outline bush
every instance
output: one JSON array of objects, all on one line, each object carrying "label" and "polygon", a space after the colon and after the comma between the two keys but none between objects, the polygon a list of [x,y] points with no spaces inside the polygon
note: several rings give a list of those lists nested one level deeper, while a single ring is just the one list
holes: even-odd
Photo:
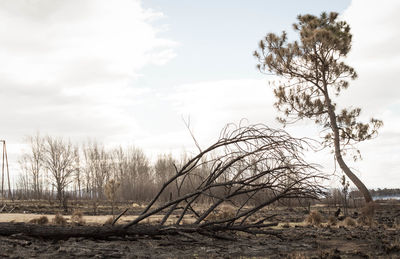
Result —
[{"label": "bush", "polygon": [[44,225],[48,223],[49,221],[47,217],[48,216],[41,216],[41,217],[30,220],[29,222],[35,224]]},{"label": "bush", "polygon": [[140,208],[143,206],[140,206],[140,205],[136,203],[132,203],[132,208],[137,209],[135,208]]},{"label": "bush", "polygon": [[306,221],[308,224],[315,225],[320,225],[322,221],[322,218],[321,214],[317,211],[311,211],[309,215],[307,216]]},{"label": "bush", "polygon": [[58,212],[52,220],[52,223],[58,225],[64,225],[62,226],[66,225],[67,222],[66,219],[60,214]]},{"label": "bush", "polygon": [[83,218],[83,213],[80,211],[74,211],[71,217],[71,222],[74,224],[79,225],[83,225],[85,224],[85,220]]}]

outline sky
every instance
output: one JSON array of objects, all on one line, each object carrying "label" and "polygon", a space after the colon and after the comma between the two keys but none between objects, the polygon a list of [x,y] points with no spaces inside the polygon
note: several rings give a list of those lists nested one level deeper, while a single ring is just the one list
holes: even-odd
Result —
[{"label": "sky", "polygon": [[[0,139],[6,139],[11,173],[15,176],[19,170],[17,161],[26,148],[26,138],[38,132],[43,135],[59,136],[78,144],[94,139],[109,147],[133,145],[143,149],[152,160],[162,153],[170,153],[177,156],[195,147],[184,121],[190,121],[190,128],[201,146],[205,147],[216,141],[222,127],[228,123],[238,123],[244,118],[251,124],[262,123],[275,128],[283,127],[274,120],[278,114],[273,106],[274,98],[268,82],[277,78],[262,74],[256,68],[256,61],[252,55],[259,41],[269,32],[279,33],[285,29],[291,40],[297,38],[291,29],[297,15],[309,13],[317,15],[324,11],[335,11],[351,25],[353,36],[352,50],[346,61],[355,68],[360,77],[336,100],[342,107],[355,106],[363,108],[362,119],[367,120],[372,116],[384,120],[384,125],[377,139],[359,144],[364,160],[349,164],[369,188],[400,188],[400,89],[397,77],[400,71],[400,1],[344,0],[273,1],[257,0],[249,1],[229,0],[211,1],[119,0],[115,1],[97,0],[2,0],[0,7]],[[297,137],[319,137],[319,129],[311,122],[305,121],[284,129]],[[307,154],[307,158],[323,165],[323,171],[329,174],[334,170],[332,155],[327,151]],[[341,173],[331,179],[331,184],[337,183]]]}]

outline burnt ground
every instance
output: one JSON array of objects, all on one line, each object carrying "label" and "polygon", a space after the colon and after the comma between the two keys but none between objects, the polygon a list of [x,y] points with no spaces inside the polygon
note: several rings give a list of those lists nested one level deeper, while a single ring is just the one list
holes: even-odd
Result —
[{"label": "burnt ground", "polygon": [[42,258],[81,258],[85,257],[106,258],[133,258],[137,257],[158,258],[232,258],[237,257],[284,258],[377,258],[400,258],[400,243],[398,230],[390,230],[379,227],[372,228],[364,227],[347,228],[343,227],[298,227],[275,230],[273,234],[256,236],[235,234],[229,235],[237,239],[234,241],[211,238],[196,234],[181,236],[168,236],[129,238],[130,240],[116,238],[109,240],[98,240],[78,238],[70,238],[66,240],[53,241],[27,237],[19,234],[7,237],[0,235],[0,257],[21,258],[37,257]]},{"label": "burnt ground", "polygon": [[[0,257],[19,258],[112,258],[239,258],[400,258],[400,229],[394,225],[394,219],[400,211],[400,204],[381,204],[377,210],[374,226],[329,226],[325,225],[317,227],[312,226],[288,224],[283,227],[269,229],[269,234],[256,235],[230,232],[219,233],[220,237],[226,237],[233,240],[227,240],[196,234],[186,234],[178,236],[147,236],[119,238],[111,238],[107,240],[99,240],[80,238],[70,238],[66,240],[49,240],[34,238],[20,234],[9,236],[0,236]],[[305,218],[304,209],[279,209],[279,211],[269,211],[268,213],[278,212],[276,219],[282,222],[299,222]],[[331,213],[322,210],[322,215],[327,216]]]}]

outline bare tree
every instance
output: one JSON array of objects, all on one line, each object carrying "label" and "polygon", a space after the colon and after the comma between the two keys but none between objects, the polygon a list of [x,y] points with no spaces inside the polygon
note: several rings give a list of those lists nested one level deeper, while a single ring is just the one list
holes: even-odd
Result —
[{"label": "bare tree", "polygon": [[93,191],[93,183],[92,179],[93,171],[94,170],[91,165],[92,165],[89,155],[88,148],[85,144],[82,147],[84,158],[84,164],[83,168],[84,172],[84,184],[85,194],[86,198],[91,198],[94,196]]},{"label": "bare tree", "polygon": [[73,174],[76,170],[76,161],[75,157],[74,150],[70,142],[66,143],[60,138],[53,138],[48,135],[45,139],[45,152],[43,158],[43,163],[46,169],[49,171],[52,178],[51,180],[57,191],[57,198],[60,203],[60,208],[65,201],[65,188],[71,183]]},{"label": "bare tree", "polygon": [[104,197],[103,189],[105,184],[109,177],[110,169],[110,164],[109,155],[104,148],[104,147],[95,142],[90,144],[84,149],[87,171],[87,179],[92,182],[87,184],[91,185],[94,197],[100,199]]},{"label": "bare tree", "polygon": [[16,182],[16,186],[17,190],[16,191],[16,195],[18,199],[28,199],[32,196],[30,196],[31,185],[29,179],[29,174],[26,170],[25,164],[21,164],[23,163],[20,161],[21,171],[18,175],[17,181]]},{"label": "bare tree", "polygon": [[[176,162],[172,157],[171,155],[161,155],[163,156],[159,156],[154,165],[154,171],[155,183],[158,188],[161,188],[162,185],[176,173],[175,166]],[[175,190],[174,186],[169,186],[164,192],[161,198],[161,200],[165,202],[166,201],[171,200],[175,192]]]},{"label": "bare tree", "polygon": [[113,179],[111,179],[106,183],[105,188],[105,190],[104,191],[107,198],[110,201],[112,209],[112,216],[114,216],[114,206],[117,194],[117,191],[120,185],[121,184]]},{"label": "bare tree", "polygon": [[138,201],[143,201],[151,198],[153,182],[150,171],[151,171],[150,163],[148,159],[142,150],[134,147],[130,147],[129,149],[124,152],[120,149],[118,157],[119,157],[118,166],[118,176],[121,183],[121,187],[122,197],[125,199],[132,199]]},{"label": "bare tree", "polygon": [[76,146],[74,149],[74,155],[76,168],[74,176],[77,189],[75,192],[75,195],[77,192],[77,198],[79,198],[80,199],[82,194],[81,191],[82,180],[81,177],[81,168],[80,157],[79,148]]},{"label": "bare tree", "polygon": [[43,188],[43,182],[42,182],[44,171],[43,162],[44,152],[45,154],[44,145],[44,139],[37,133],[36,135],[28,138],[30,148],[28,153],[23,154],[19,160],[19,164],[21,169],[21,173],[26,174],[23,178],[28,185],[32,193],[30,193],[29,198],[33,198],[40,199],[42,194]]},{"label": "bare tree", "polygon": [[33,189],[34,198],[41,199],[42,187],[41,177],[44,169],[43,166],[43,160],[45,151],[44,148],[44,139],[37,133],[35,136],[29,137],[30,151],[28,154],[23,155],[22,159],[20,162],[21,167],[23,167],[25,172],[30,175],[31,180],[30,180],[32,191]]}]

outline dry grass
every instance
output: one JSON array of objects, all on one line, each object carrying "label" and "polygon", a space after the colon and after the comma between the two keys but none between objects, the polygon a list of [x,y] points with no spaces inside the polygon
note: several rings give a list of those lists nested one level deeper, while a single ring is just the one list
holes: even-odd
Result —
[{"label": "dry grass", "polygon": [[346,217],[344,221],[345,226],[354,227],[357,225],[355,220],[350,217]]},{"label": "dry grass", "polygon": [[378,205],[373,202],[369,202],[371,203],[367,203],[361,210],[361,214],[357,221],[359,225],[363,225],[370,226],[370,227],[374,225],[374,221],[375,211],[377,206]]},{"label": "dry grass", "polygon": [[290,228],[290,224],[286,222],[287,223],[284,223],[280,226],[283,228]]},{"label": "dry grass", "polygon": [[218,208],[220,209],[215,210],[209,214],[206,218],[207,221],[218,221],[228,219],[233,217],[236,215],[236,211],[237,211],[233,206],[227,205],[223,205]]},{"label": "dry grass", "polygon": [[132,208],[137,209],[145,208],[147,206],[143,205],[140,205],[136,203],[132,203]]},{"label": "dry grass", "polygon": [[367,203],[361,210],[360,216],[357,220],[357,224],[371,227],[375,225],[376,223],[374,219],[375,215],[375,212],[379,204],[373,203],[375,202],[369,202],[371,203]]},{"label": "dry grass", "polygon": [[308,224],[313,225],[319,226],[322,222],[322,215],[317,211],[311,211],[309,215],[307,216],[306,221]]},{"label": "dry grass", "polygon": [[71,216],[71,220],[72,224],[79,225],[83,225],[87,222],[83,219],[83,213],[80,211],[76,210],[76,212],[75,210]]},{"label": "dry grass", "polygon": [[337,218],[334,216],[330,216],[328,219],[328,225],[331,226],[335,226],[337,223]]},{"label": "dry grass", "polygon": [[304,259],[309,258],[309,257],[300,252],[295,252],[297,253],[294,253],[287,255],[287,258],[290,259]]},{"label": "dry grass", "polygon": [[52,223],[57,225],[61,225],[63,226],[67,224],[67,220],[60,214],[58,212],[52,220]]},{"label": "dry grass", "polygon": [[370,202],[366,204],[361,210],[361,214],[365,216],[373,218],[375,214],[375,209],[376,211],[377,204],[374,203],[374,202]]},{"label": "dry grass", "polygon": [[400,216],[399,216],[395,218],[394,221],[394,228],[399,229],[400,229]]},{"label": "dry grass", "polygon": [[386,253],[390,254],[391,253],[397,253],[397,255],[400,251],[400,242],[399,240],[395,240],[394,242],[387,244],[384,245],[384,250],[385,248]]},{"label": "dry grass", "polygon": [[111,217],[107,218],[107,219],[104,223],[103,225],[111,225],[114,219],[113,217]]},{"label": "dry grass", "polygon": [[42,216],[38,218],[35,218],[29,221],[31,223],[35,224],[44,225],[48,223],[49,221],[47,216]]},{"label": "dry grass", "polygon": [[186,219],[183,219],[181,222],[182,225],[188,225],[194,223]]}]

